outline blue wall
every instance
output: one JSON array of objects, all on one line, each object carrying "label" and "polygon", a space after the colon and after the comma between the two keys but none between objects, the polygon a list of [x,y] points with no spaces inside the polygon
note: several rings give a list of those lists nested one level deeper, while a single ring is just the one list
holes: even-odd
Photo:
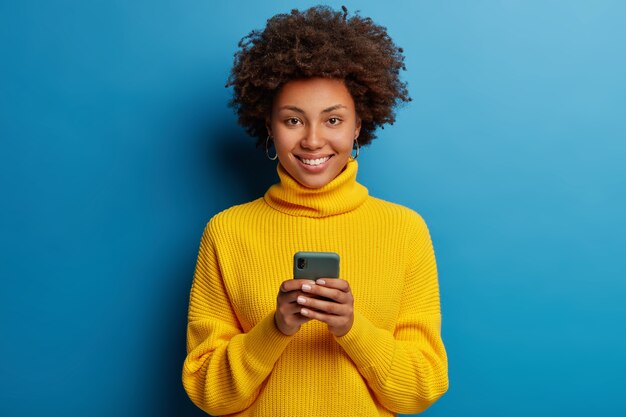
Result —
[{"label": "blue wall", "polygon": [[[0,337],[0,416],[200,416],[180,386],[180,370],[184,355],[187,300],[201,232],[208,219],[223,208],[258,197],[276,179],[273,167],[242,132],[226,104],[229,94],[224,86],[238,39],[276,13],[313,4],[293,2],[123,1],[22,1],[0,2]],[[626,387],[626,307],[626,77],[626,4],[621,1],[340,1],[385,25],[407,56],[407,80],[415,101],[399,110],[397,124],[380,132],[380,139],[361,154],[360,179],[374,195],[408,205],[423,214],[431,228],[439,263],[445,338],[450,358],[450,391],[425,416],[626,416],[622,390]]]}]

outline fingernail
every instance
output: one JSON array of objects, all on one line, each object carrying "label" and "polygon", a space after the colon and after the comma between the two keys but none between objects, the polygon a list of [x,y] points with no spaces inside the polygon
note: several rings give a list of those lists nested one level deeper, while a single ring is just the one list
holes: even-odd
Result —
[{"label": "fingernail", "polygon": [[310,291],[312,287],[308,284],[303,284],[302,287],[301,287],[303,291]]},{"label": "fingernail", "polygon": [[309,310],[303,308],[302,310],[301,308],[300,314],[305,315],[303,316],[308,316],[309,312]]},{"label": "fingernail", "polygon": [[316,281],[317,284],[324,285],[326,284],[325,280],[321,279],[320,279]]},{"label": "fingernail", "polygon": [[306,298],[305,298],[301,296],[300,296],[298,297],[297,298],[297,302],[300,304],[305,304],[306,302]]}]

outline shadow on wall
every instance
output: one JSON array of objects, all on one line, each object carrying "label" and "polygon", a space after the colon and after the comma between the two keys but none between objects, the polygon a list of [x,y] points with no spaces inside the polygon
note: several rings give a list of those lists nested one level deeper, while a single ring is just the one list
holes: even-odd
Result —
[{"label": "shadow on wall", "polygon": [[[249,201],[262,196],[270,185],[278,181],[276,170],[277,161],[270,161],[266,157],[263,149],[256,149],[254,141],[235,125],[227,126],[216,129],[208,129],[191,141],[190,158],[195,163],[201,165],[201,169],[196,171],[206,175],[210,182],[202,178],[193,179],[204,192],[214,194],[210,197],[212,213],[206,213],[209,217],[227,207]],[[162,404],[159,410],[160,416],[198,417],[207,415],[191,402],[183,388],[181,380],[182,365],[186,354],[186,316],[193,273],[195,266],[197,251],[175,257],[169,266],[164,265],[163,276],[157,278],[168,285],[160,291],[163,296],[161,312],[164,316],[159,318],[162,329],[159,333],[162,337],[157,344],[162,350],[157,356],[160,362],[161,372],[156,372],[162,380],[154,383],[158,386],[156,394],[160,396],[156,401]],[[194,239],[193,243],[185,242],[183,246],[197,247],[199,241]],[[216,183],[220,186],[210,186]]]},{"label": "shadow on wall", "polygon": [[156,386],[155,394],[159,397],[152,400],[160,405],[157,412],[159,416],[199,417],[208,415],[196,407],[188,397],[182,385],[181,377],[182,367],[186,354],[186,318],[191,282],[195,265],[195,253],[190,256],[178,265],[173,264],[169,269],[164,269],[163,277],[156,277],[168,283],[168,287],[160,293],[164,296],[163,305],[168,307],[160,309],[163,315],[160,322],[162,330],[159,334],[163,337],[154,346],[163,350],[155,356],[159,358],[159,363],[153,365],[161,367],[160,372],[154,372],[162,380],[158,381],[152,381]]},{"label": "shadow on wall", "polygon": [[[250,201],[264,195],[270,185],[278,181],[276,170],[277,162],[268,159],[263,148],[256,148],[254,140],[234,126],[229,129],[223,129],[218,137],[223,138],[214,145],[218,156],[210,164],[218,169],[212,169],[209,175],[222,175],[230,179],[234,185],[233,189],[229,190],[243,202]],[[273,149],[269,152],[273,153]]]}]

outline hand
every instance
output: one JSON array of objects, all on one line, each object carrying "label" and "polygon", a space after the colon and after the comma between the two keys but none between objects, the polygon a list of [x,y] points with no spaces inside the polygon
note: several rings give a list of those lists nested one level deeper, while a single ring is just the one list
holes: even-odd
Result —
[{"label": "hand", "polygon": [[276,326],[284,335],[293,335],[300,329],[301,325],[312,319],[300,314],[301,308],[296,301],[298,297],[304,295],[301,289],[304,284],[311,286],[312,281],[304,279],[290,279],[282,283],[277,298],[277,306],[274,318]]},{"label": "hand", "polygon": [[[353,305],[354,301],[349,284],[346,280],[325,278],[319,279],[314,283],[309,281],[301,285],[301,293],[296,298],[297,305],[306,307],[299,310],[301,316],[311,319],[319,320],[327,324],[330,332],[337,337],[345,336],[351,328],[354,320],[354,310]],[[327,300],[320,299],[320,297],[326,298]]]}]

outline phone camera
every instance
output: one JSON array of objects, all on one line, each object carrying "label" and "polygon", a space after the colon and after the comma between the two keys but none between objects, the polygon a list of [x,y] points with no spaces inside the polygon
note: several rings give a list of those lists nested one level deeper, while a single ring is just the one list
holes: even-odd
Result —
[{"label": "phone camera", "polygon": [[304,269],[306,266],[306,259],[304,258],[298,258],[297,261],[297,268],[300,269]]}]

